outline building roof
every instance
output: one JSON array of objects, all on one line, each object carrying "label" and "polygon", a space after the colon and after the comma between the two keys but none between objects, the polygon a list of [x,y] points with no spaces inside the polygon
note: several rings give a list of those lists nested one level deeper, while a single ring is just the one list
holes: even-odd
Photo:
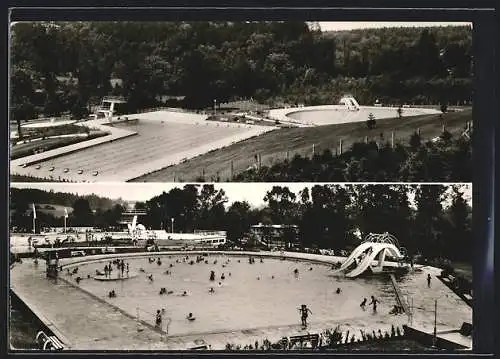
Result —
[{"label": "building roof", "polygon": [[276,229],[287,228],[298,228],[298,226],[296,225],[288,225],[284,224],[272,225],[268,225],[260,223],[256,225],[252,225],[251,228],[272,228]]}]

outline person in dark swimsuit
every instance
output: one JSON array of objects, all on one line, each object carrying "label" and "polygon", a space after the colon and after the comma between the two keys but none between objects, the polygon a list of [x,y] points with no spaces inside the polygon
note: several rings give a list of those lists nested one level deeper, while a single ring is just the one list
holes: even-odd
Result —
[{"label": "person in dark swimsuit", "polygon": [[376,312],[377,311],[377,307],[378,301],[372,294],[371,298],[371,302],[368,304],[373,306],[373,312]]},{"label": "person in dark swimsuit", "polygon": [[364,298],[360,305],[361,308],[365,309],[365,307],[367,303],[367,298]]},{"label": "person in dark swimsuit", "polygon": [[155,321],[156,328],[157,327],[161,327],[162,319],[161,311],[159,310],[157,310]]},{"label": "person in dark swimsuit", "polygon": [[312,311],[304,304],[303,303],[299,309],[298,309],[301,315],[301,323],[304,328],[307,327],[307,320],[309,312],[311,315],[312,313]]}]

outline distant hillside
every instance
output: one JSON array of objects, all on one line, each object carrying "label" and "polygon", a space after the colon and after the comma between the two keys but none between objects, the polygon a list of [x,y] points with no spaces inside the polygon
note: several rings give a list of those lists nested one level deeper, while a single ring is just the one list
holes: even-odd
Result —
[{"label": "distant hillside", "polygon": [[77,199],[86,199],[89,203],[91,209],[95,211],[99,209],[103,211],[110,209],[117,204],[124,205],[126,202],[120,199],[116,200],[92,195],[81,196],[70,193],[47,191],[36,189],[21,189],[13,187],[10,190],[10,206],[12,210],[18,207],[23,208],[30,208],[34,202],[37,210],[59,217],[63,215],[64,211],[64,207],[68,208],[68,214],[72,209],[73,205]]}]

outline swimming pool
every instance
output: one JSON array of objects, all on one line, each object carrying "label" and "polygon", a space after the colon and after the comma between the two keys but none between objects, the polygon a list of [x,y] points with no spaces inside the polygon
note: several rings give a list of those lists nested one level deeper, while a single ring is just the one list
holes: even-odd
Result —
[{"label": "swimming pool", "polygon": [[[333,276],[329,265],[270,258],[264,258],[262,263],[257,256],[254,264],[250,264],[246,256],[211,255],[196,263],[196,255],[170,255],[161,257],[161,265],[144,258],[130,258],[125,260],[129,265],[130,271],[140,273],[137,277],[119,281],[101,282],[92,278],[97,270],[103,271],[106,262],[80,264],[78,275],[83,278],[79,285],[83,289],[123,310],[131,316],[138,316],[142,320],[154,325],[155,314],[157,310],[165,309],[163,328],[170,335],[180,335],[222,332],[279,326],[300,326],[298,307],[305,303],[312,311],[308,321],[313,324],[330,321],[340,321],[348,326],[350,320],[357,321],[365,318],[372,322],[374,314],[369,306],[364,311],[359,305],[363,298],[370,298],[371,294],[379,299],[378,313],[387,314],[396,303],[393,289],[389,280],[379,277],[350,279]],[[197,318],[194,322],[185,319],[190,311]],[[174,293],[166,295],[159,294],[162,287]],[[108,298],[108,292],[115,290],[117,298]],[[211,270],[215,272],[216,281],[209,280]],[[342,292],[337,295],[336,288],[341,288]],[[299,270],[298,277],[294,273],[294,268]],[[215,293],[208,293],[213,286]],[[152,273],[153,281],[147,278]],[[225,280],[220,279],[224,272]],[[186,290],[187,296],[181,295]],[[170,275],[164,273],[171,270]]]}]

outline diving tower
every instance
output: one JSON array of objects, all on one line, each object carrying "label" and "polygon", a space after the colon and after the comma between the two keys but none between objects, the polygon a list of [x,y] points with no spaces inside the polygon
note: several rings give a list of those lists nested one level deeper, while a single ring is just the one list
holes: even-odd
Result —
[{"label": "diving tower", "polygon": [[342,97],[339,102],[340,105],[344,105],[349,111],[358,111],[360,110],[360,106],[356,99],[355,100],[354,96],[347,94]]},{"label": "diving tower", "polygon": [[97,108],[94,115],[96,119],[104,118],[111,122],[114,113],[118,104],[122,104],[126,103],[125,98],[120,96],[104,96],[100,104]]}]

